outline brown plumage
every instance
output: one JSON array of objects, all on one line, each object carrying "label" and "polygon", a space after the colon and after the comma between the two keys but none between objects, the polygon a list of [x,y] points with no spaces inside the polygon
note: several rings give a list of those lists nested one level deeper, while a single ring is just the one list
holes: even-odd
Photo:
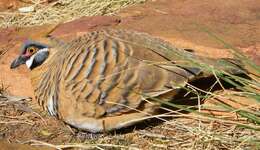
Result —
[{"label": "brown plumage", "polygon": [[[108,29],[89,33],[70,42],[61,44],[56,44],[49,49],[49,55],[44,63],[32,69],[31,74],[32,84],[35,90],[35,96],[39,103],[44,109],[48,110],[50,114],[58,117],[67,123],[75,127],[92,132],[97,132],[108,131],[128,126],[140,121],[151,115],[156,113],[159,103],[154,101],[149,101],[148,97],[169,98],[175,95],[182,86],[189,82],[202,76],[206,76],[210,74],[199,67],[195,67],[190,61],[195,60],[211,65],[218,68],[233,72],[239,70],[239,66],[235,65],[232,61],[228,61],[231,66],[224,66],[212,59],[196,56],[189,52],[183,51],[164,41],[153,37],[147,34],[123,30],[116,30]],[[173,51],[169,54],[167,50]]]}]

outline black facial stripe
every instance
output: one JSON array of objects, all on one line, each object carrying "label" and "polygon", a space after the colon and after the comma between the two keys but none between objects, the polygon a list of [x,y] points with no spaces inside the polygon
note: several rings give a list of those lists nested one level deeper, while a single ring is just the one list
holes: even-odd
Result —
[{"label": "black facial stripe", "polygon": [[30,67],[31,70],[42,64],[44,62],[36,62],[34,59],[33,62],[31,66]]},{"label": "black facial stripe", "polygon": [[37,67],[38,66],[40,66],[47,58],[49,54],[49,52],[47,51],[43,51],[45,52],[41,52],[37,54],[36,55],[33,60],[32,65],[30,67],[31,70]]}]

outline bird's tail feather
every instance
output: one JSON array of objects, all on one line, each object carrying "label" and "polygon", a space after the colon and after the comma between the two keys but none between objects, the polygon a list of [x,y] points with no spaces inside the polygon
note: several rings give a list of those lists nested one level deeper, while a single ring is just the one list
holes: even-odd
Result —
[{"label": "bird's tail feather", "polygon": [[[213,71],[219,71],[225,74],[239,75],[246,74],[248,73],[246,69],[245,70],[245,66],[242,61],[238,60],[239,59],[225,58],[216,59],[201,57],[203,58],[197,58],[206,65],[202,65],[204,66],[199,68],[202,69],[203,74],[201,75],[204,77],[211,76],[213,75]],[[209,69],[210,68],[212,69]]]}]

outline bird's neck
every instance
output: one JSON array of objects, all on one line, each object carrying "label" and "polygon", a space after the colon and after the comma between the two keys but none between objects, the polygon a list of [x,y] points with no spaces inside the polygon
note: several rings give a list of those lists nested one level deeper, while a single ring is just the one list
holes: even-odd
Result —
[{"label": "bird's neck", "polygon": [[57,95],[59,80],[59,74],[56,73],[57,69],[55,65],[51,63],[43,63],[43,64],[35,68],[31,71],[31,81],[34,91],[36,100],[37,100],[39,104],[44,110],[48,110],[49,113],[54,116],[57,116]]},{"label": "bird's neck", "polygon": [[55,54],[56,53],[50,52],[48,58],[40,65],[36,67],[31,70],[31,78],[32,86],[35,88],[33,89],[37,88],[38,84],[41,84],[39,83],[40,79],[44,76],[43,75],[49,72],[50,74],[50,70],[53,66],[53,62],[51,61],[53,58]]},{"label": "bird's neck", "polygon": [[30,74],[31,78],[31,82],[34,89],[36,89],[39,83],[39,82],[41,79],[44,73],[46,73],[48,70],[48,64],[42,64],[41,66],[37,67],[32,70],[31,70]]}]

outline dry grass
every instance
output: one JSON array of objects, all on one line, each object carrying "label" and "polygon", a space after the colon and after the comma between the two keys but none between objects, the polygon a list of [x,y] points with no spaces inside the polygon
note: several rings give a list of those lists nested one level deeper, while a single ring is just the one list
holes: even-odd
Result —
[{"label": "dry grass", "polygon": [[[191,91],[186,91],[190,93],[195,90],[197,94],[194,98],[198,103],[194,105],[180,105],[173,103],[166,103],[168,112],[152,117],[159,118],[155,120],[142,122],[141,124],[130,128],[121,130],[116,132],[100,134],[92,134],[84,132],[71,128],[60,121],[51,117],[39,107],[37,103],[29,98],[12,96],[8,95],[8,88],[1,84],[0,89],[0,139],[6,139],[10,142],[45,146],[51,147],[57,149],[78,148],[87,149],[178,149],[182,150],[189,149],[206,149],[210,150],[227,149],[234,149],[239,150],[245,149],[256,150],[260,148],[260,129],[258,121],[260,107],[259,106],[259,91],[259,77],[255,77],[246,88],[252,91],[234,91],[228,90],[221,84],[222,91],[212,91],[213,87],[206,91],[195,87],[191,85],[187,86]],[[202,105],[200,102],[206,101],[214,98],[215,106],[210,106]],[[222,113],[219,115],[210,115],[203,112],[209,110]],[[252,101],[251,105],[244,105],[239,103]],[[231,106],[232,103],[240,106],[239,108]],[[172,119],[167,120],[161,116],[167,116]],[[184,93],[184,96],[188,97],[189,94]]]},{"label": "dry grass", "polygon": [[246,128],[241,128],[240,125],[248,125],[255,127],[254,123],[250,122],[242,117],[233,117],[222,115],[218,117],[212,117],[194,114],[195,113],[183,113],[178,110],[171,110],[165,114],[155,117],[166,116],[170,116],[174,118],[158,124],[154,125],[157,120],[150,121],[146,121],[139,125],[131,128],[127,131],[123,130],[115,132],[103,134],[92,134],[78,131],[67,126],[60,121],[48,116],[46,112],[42,112],[38,105],[29,98],[9,96],[3,92],[7,88],[1,88],[2,93],[0,96],[0,138],[8,139],[11,142],[15,142],[39,146],[40,145],[51,147],[58,149],[74,148],[91,149],[210,149],[255,149],[259,148],[260,138],[259,132]]},{"label": "dry grass", "polygon": [[70,21],[84,16],[107,15],[111,15],[123,8],[132,4],[145,2],[147,0],[58,0],[48,4],[42,3],[42,0],[31,0],[32,4],[28,5],[28,7],[32,7],[34,11],[25,13],[19,12],[18,10],[14,12],[0,12],[0,27],[5,27],[16,26],[20,27],[38,25],[57,23]]},{"label": "dry grass", "polygon": [[[207,149],[211,150],[220,149],[260,149],[260,140],[259,125],[252,118],[241,115],[241,110],[253,113],[252,115],[259,114],[259,101],[254,101],[253,97],[247,97],[246,101],[253,101],[254,105],[250,106],[245,106],[238,108],[230,109],[229,105],[223,104],[219,99],[237,103],[233,101],[239,97],[245,98],[246,92],[223,93],[203,91],[190,87],[191,90],[196,90],[206,94],[206,97],[198,94],[196,98],[198,101],[197,105],[191,106],[167,104],[170,108],[168,113],[153,117],[170,116],[172,118],[161,123],[153,125],[160,120],[146,121],[137,126],[128,129],[115,132],[97,135],[78,131],[51,117],[41,110],[36,102],[31,100],[30,98],[10,96],[7,91],[7,87],[0,85],[0,139],[6,139],[11,142],[21,143],[35,145],[43,145],[59,149],[73,148],[92,149],[194,149]],[[142,2],[146,0],[117,0],[113,1],[109,0],[58,0],[48,5],[42,4],[38,1],[32,1],[35,11],[27,13],[11,12],[0,12],[0,27],[19,26],[29,26],[50,23],[64,22],[88,15],[103,15],[112,14],[122,8],[130,4]],[[210,110],[221,110],[229,115],[223,115],[218,116],[206,115],[202,113],[205,109]],[[214,99],[218,102],[215,107],[207,107],[199,103],[208,98]],[[248,88],[252,88],[255,86],[259,89],[259,77],[255,78],[253,86]],[[0,49],[0,59],[5,50]],[[190,109],[195,107],[196,111]],[[176,107],[180,109],[175,111]],[[165,121],[165,118],[160,119]],[[185,112],[180,110],[186,110]]]}]

